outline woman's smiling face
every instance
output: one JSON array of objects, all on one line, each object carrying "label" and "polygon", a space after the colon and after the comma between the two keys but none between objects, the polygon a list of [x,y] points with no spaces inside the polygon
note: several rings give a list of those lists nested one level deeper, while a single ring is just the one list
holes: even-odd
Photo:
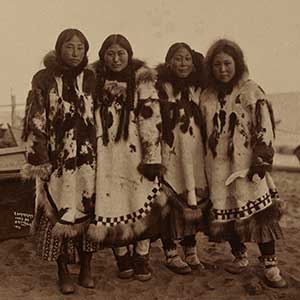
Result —
[{"label": "woman's smiling face", "polygon": [[181,46],[175,53],[171,59],[170,64],[170,66],[174,73],[180,78],[187,78],[191,73],[194,67],[191,53],[185,48]]}]

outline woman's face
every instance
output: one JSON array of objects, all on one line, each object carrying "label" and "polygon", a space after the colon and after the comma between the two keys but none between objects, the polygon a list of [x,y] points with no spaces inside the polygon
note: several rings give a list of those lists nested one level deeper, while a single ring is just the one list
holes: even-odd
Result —
[{"label": "woman's face", "polygon": [[82,61],[85,55],[85,47],[83,42],[75,35],[70,40],[63,43],[61,50],[61,55],[62,59],[67,65],[71,67],[75,67],[79,65]]},{"label": "woman's face", "polygon": [[111,71],[115,72],[119,72],[123,70],[127,67],[129,59],[128,52],[118,44],[112,44],[106,51],[104,55],[104,60],[106,68],[107,66]]},{"label": "woman's face", "polygon": [[185,48],[181,46],[175,53],[171,59],[170,64],[170,66],[174,73],[180,78],[185,78],[189,76],[193,69],[194,65],[193,66],[192,56],[190,52]]},{"label": "woman's face", "polygon": [[223,83],[227,83],[231,81],[234,77],[236,72],[235,67],[235,62],[233,58],[229,55],[223,52],[220,52],[214,57],[212,65],[213,74],[215,78],[219,81]]}]

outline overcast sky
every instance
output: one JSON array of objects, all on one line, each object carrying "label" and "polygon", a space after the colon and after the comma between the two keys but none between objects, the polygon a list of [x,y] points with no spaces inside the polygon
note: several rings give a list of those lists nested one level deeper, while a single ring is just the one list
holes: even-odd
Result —
[{"label": "overcast sky", "polygon": [[269,93],[300,91],[300,0],[254,0],[250,1],[236,0],[187,0],[183,1],[171,0],[122,0],[118,1],[90,0],[25,0],[1,0],[0,25],[2,68],[0,74],[1,97],[0,104],[10,103],[10,88],[16,94],[18,103],[24,103],[33,73],[42,68],[42,60],[44,55],[53,48],[58,35],[63,29],[73,27],[80,29],[87,37],[90,43],[89,60],[93,61],[97,59],[97,53],[101,44],[107,35],[114,33],[124,34],[132,44],[134,52],[134,56],[145,60],[152,66],[163,61],[168,47],[176,41],[183,41],[188,43],[195,49],[205,54],[209,46],[216,38],[225,37],[233,39],[241,46],[244,51],[249,68],[251,77],[258,82]]}]

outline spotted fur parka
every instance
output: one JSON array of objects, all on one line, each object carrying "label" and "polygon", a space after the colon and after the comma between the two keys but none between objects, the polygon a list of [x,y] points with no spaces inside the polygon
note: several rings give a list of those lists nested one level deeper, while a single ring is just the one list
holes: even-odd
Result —
[{"label": "spotted fur parka", "polygon": [[159,222],[162,210],[166,203],[166,198],[162,192],[159,176],[163,169],[161,157],[161,125],[160,108],[157,93],[155,87],[156,73],[142,62],[134,59],[131,70],[122,74],[103,74],[97,68],[97,63],[92,66],[96,67],[98,104],[95,115],[97,127],[97,164],[96,189],[95,222],[90,225],[89,236],[98,242],[113,246],[120,246],[144,237],[151,237],[151,228]]},{"label": "spotted fur parka", "polygon": [[92,95],[95,84],[95,78],[92,71],[85,69],[75,76],[63,72],[56,62],[55,57],[49,56],[45,63],[46,68],[35,74],[32,80],[32,87],[27,98],[23,137],[26,143],[27,155],[27,163],[22,170],[23,178],[36,178],[36,211],[42,210],[53,225],[52,233],[58,236],[74,237],[86,229],[86,225],[93,212],[95,196],[96,131],[94,124],[94,105]]},{"label": "spotted fur parka", "polygon": [[[274,153],[274,117],[270,102],[262,88],[256,83],[248,78],[248,74],[244,74],[237,84],[228,90],[218,90],[210,86],[201,94],[201,109],[205,126],[205,146],[206,154],[205,158],[207,175],[210,193],[210,198],[212,207],[210,213],[210,235],[212,240],[231,240],[233,235],[237,235],[241,241],[250,242],[267,242],[281,237],[282,234],[278,223],[281,213],[281,203],[275,186],[270,174]],[[231,176],[234,180],[229,180]]]}]

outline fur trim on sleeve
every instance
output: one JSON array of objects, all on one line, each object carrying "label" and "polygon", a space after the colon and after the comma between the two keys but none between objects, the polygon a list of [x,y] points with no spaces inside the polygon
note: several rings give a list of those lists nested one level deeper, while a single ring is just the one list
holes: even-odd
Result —
[{"label": "fur trim on sleeve", "polygon": [[140,84],[150,82],[155,83],[157,78],[157,74],[155,70],[152,69],[145,66],[144,66],[140,68],[136,71],[136,85],[139,86]]},{"label": "fur trim on sleeve", "polygon": [[264,91],[258,84],[253,81],[249,79],[249,80],[246,81],[242,87],[241,92],[241,99],[242,101],[246,106],[251,105],[255,106],[256,102],[259,100],[265,100],[267,99],[266,95]]},{"label": "fur trim on sleeve", "polygon": [[21,177],[26,180],[29,179],[41,178],[43,180],[48,180],[52,172],[52,166],[50,163],[46,163],[41,165],[33,165],[28,163],[26,164],[25,164],[21,170]]}]

